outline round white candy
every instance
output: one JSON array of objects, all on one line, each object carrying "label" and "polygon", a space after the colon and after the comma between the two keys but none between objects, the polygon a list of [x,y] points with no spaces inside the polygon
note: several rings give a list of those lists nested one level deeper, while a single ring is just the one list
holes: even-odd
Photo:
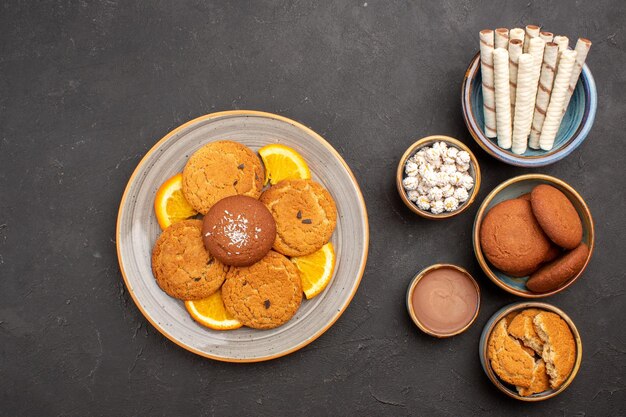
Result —
[{"label": "round white candy", "polygon": [[457,171],[462,172],[467,172],[469,170],[470,164],[469,163],[467,164],[460,165],[458,163],[456,166]]},{"label": "round white candy", "polygon": [[433,167],[428,163],[423,163],[419,165],[418,170],[419,176],[420,174],[423,178],[424,177],[429,173],[433,173],[434,171]]},{"label": "round white candy", "polygon": [[420,196],[421,195],[417,192],[419,191],[412,190],[407,192],[407,196],[411,202],[412,201],[415,202]]},{"label": "round white candy", "polygon": [[469,153],[465,151],[459,151],[457,156],[456,159],[457,164],[462,165],[469,164],[469,163],[471,159]]},{"label": "round white candy", "polygon": [[444,209],[444,205],[443,201],[439,200],[440,201],[436,201],[431,204],[431,212],[434,214],[439,214],[443,212],[445,208]]},{"label": "round white candy", "polygon": [[457,156],[459,151],[458,148],[454,147],[450,147],[447,149],[446,156],[447,157],[452,159],[456,159]]},{"label": "round white candy", "polygon": [[404,187],[407,191],[416,190],[418,186],[419,182],[417,177],[411,177],[411,176],[403,179],[402,183]]},{"label": "round white candy", "polygon": [[419,196],[417,200],[417,206],[422,210],[429,210],[431,206],[429,199],[425,196]]},{"label": "round white candy", "polygon": [[440,187],[442,187],[449,183],[449,174],[440,171],[436,174],[437,176],[437,185]]},{"label": "round white candy", "polygon": [[462,180],[461,185],[468,190],[472,189],[474,185],[474,181],[471,175],[464,175]]},{"label": "round white candy", "polygon": [[428,187],[433,187],[438,185],[439,181],[439,176],[437,173],[430,171],[431,172],[426,172],[423,176],[423,180]]},{"label": "round white candy", "polygon": [[443,202],[445,210],[449,212],[456,210],[458,207],[459,203],[457,199],[453,197],[447,197]]},{"label": "round white candy", "polygon": [[449,183],[454,186],[460,186],[461,183],[465,175],[461,172],[456,172],[452,174],[451,174],[449,179]]},{"label": "round white candy", "polygon": [[435,142],[432,146],[433,149],[437,150],[440,154],[442,156],[446,155],[447,149],[447,145],[445,142],[441,141],[442,142]]},{"label": "round white candy", "polygon": [[462,203],[466,201],[469,197],[468,191],[463,187],[459,187],[454,190],[454,194],[453,195],[458,201]]},{"label": "round white candy", "polygon": [[448,183],[445,186],[441,187],[442,193],[443,191],[443,196],[444,198],[453,196],[455,190],[453,186]]},{"label": "round white candy", "polygon": [[418,186],[417,190],[420,195],[426,195],[430,189],[431,187],[427,185],[424,181],[421,181],[419,185]]},{"label": "round white candy", "polygon": [[435,201],[442,200],[443,196],[443,192],[440,187],[435,186],[430,189],[428,193],[428,197],[431,201]]},{"label": "round white candy", "polygon": [[425,152],[425,156],[428,163],[432,165],[434,168],[438,168],[441,164],[442,163],[439,150],[438,150],[431,148],[426,148]]},{"label": "round white candy", "polygon": [[455,164],[454,163],[450,164],[446,164],[448,163],[441,165],[440,171],[445,173],[449,175],[453,174],[453,173],[457,172],[457,168]]},{"label": "round white candy", "polygon": [[417,176],[418,172],[418,165],[414,162],[408,161],[405,166],[405,171],[407,175],[413,177]]}]

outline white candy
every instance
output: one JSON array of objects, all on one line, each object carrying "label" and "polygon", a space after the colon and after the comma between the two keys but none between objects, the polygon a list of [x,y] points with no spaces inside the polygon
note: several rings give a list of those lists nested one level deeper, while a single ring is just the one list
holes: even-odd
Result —
[{"label": "white candy", "polygon": [[469,169],[470,165],[468,164],[464,164],[462,165],[456,165],[456,167],[457,171],[462,172],[467,172]]},{"label": "white candy", "polygon": [[424,164],[420,164],[418,168],[418,172],[420,176],[424,177],[429,173],[434,173],[434,170],[432,166],[427,163],[422,163]]},{"label": "white candy", "polygon": [[471,175],[464,175],[461,184],[464,188],[468,190],[472,189],[474,185],[474,181]]},{"label": "white candy", "polygon": [[446,155],[447,149],[447,144],[444,142],[436,142],[432,145],[432,149],[437,150],[440,154],[440,156],[442,156]]},{"label": "white candy", "polygon": [[450,164],[446,163],[441,166],[440,170],[445,173],[449,175],[453,174],[453,173],[457,172],[457,168],[454,162],[454,161]]},{"label": "white candy", "polygon": [[405,171],[407,175],[412,177],[416,177],[418,173],[418,165],[414,162],[408,161],[410,162],[407,162],[405,167]]},{"label": "white candy", "polygon": [[469,197],[468,191],[464,188],[463,187],[460,187],[456,188],[453,195],[458,201],[462,203],[466,201]]},{"label": "white candy", "polygon": [[418,186],[417,190],[420,195],[425,195],[427,194],[431,187],[424,183],[426,182],[422,181]]},{"label": "white candy", "polygon": [[464,165],[469,164],[471,159],[469,153],[465,151],[459,151],[457,157],[456,156],[456,161],[458,165]]},{"label": "white candy", "polygon": [[425,196],[420,196],[417,200],[417,204],[420,209],[426,211],[430,209],[431,205],[429,199]]},{"label": "white candy", "polygon": [[403,179],[402,183],[403,183],[404,188],[408,191],[416,190],[418,186],[419,182],[418,178],[416,177],[411,177],[411,176]]},{"label": "white candy", "polygon": [[431,212],[434,214],[439,214],[443,212],[445,208],[444,205],[443,201],[439,200],[440,201],[436,201],[431,204]]},{"label": "white candy", "polygon": [[440,187],[442,187],[448,184],[449,184],[449,174],[440,171],[440,172],[436,174],[437,176],[437,185]]},{"label": "white candy", "polygon": [[413,191],[408,191],[407,196],[408,197],[410,201],[416,202],[420,196],[421,195],[417,192],[419,191],[411,190]]},{"label": "white candy", "polygon": [[446,156],[447,157],[455,160],[458,155],[459,151],[457,148],[453,147],[450,147],[447,149]]},{"label": "white candy", "polygon": [[457,199],[453,197],[447,197],[443,202],[445,210],[449,212],[456,210],[458,207],[459,203]]},{"label": "white candy", "polygon": [[[420,151],[411,158],[411,160],[419,166],[427,163],[426,159],[422,151]],[[422,152],[421,154],[419,153]]]},{"label": "white candy", "polygon": [[454,186],[459,186],[461,183],[465,175],[461,172],[455,172],[454,174],[450,175],[449,183]]},{"label": "white candy", "polygon": [[441,156],[440,151],[432,148],[427,148],[425,152],[425,156],[428,163],[432,165],[434,168],[438,168],[441,166],[442,162],[440,156]]},{"label": "white candy", "polygon": [[435,186],[430,189],[428,193],[428,197],[432,203],[432,201],[437,201],[442,200],[443,196],[443,192],[440,188]]},{"label": "white candy", "polygon": [[448,183],[443,187],[441,187],[441,189],[443,193],[443,197],[445,198],[453,196],[455,189],[452,185]]},{"label": "white candy", "polygon": [[425,183],[428,187],[433,187],[438,185],[439,183],[439,175],[436,173],[431,171],[426,173],[423,177],[423,179]]}]

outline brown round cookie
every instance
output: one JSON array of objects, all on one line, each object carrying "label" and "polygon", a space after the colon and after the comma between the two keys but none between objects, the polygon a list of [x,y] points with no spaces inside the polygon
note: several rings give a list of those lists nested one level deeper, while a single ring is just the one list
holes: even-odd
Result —
[{"label": "brown round cookie", "polygon": [[202,233],[205,247],[214,257],[226,265],[241,266],[248,266],[262,259],[270,250],[274,242],[276,235],[275,221],[266,206],[258,200],[247,196],[238,195],[224,198],[211,207],[208,213],[204,216]]},{"label": "brown round cookie", "polygon": [[559,287],[570,279],[577,275],[583,267],[589,255],[589,248],[585,243],[581,243],[577,248],[559,258],[544,266],[531,275],[529,279],[526,283],[527,288],[534,292],[546,292],[551,291]]},{"label": "brown round cookie", "polygon": [[542,184],[535,187],[531,194],[531,198],[532,210],[540,225],[546,234],[555,244],[566,249],[574,249],[581,243],[583,231],[581,220],[575,208],[566,195],[556,188],[549,185]]},{"label": "brown round cookie", "polygon": [[483,220],[480,230],[480,241],[482,249],[488,261],[497,268],[510,275],[520,277],[525,276],[535,270],[544,261],[550,248],[550,242],[541,229],[533,215],[530,202],[522,199],[512,199],[501,202],[492,207]]},{"label": "brown round cookie", "polygon": [[245,326],[258,329],[268,329],[278,327],[291,319],[298,309],[302,300],[302,288],[298,270],[288,258],[271,250],[262,260],[248,267],[232,267],[229,272],[222,288],[222,296],[226,309]]},{"label": "brown round cookie", "polygon": [[273,249],[287,256],[303,256],[314,252],[328,242],[335,228],[337,213],[335,202],[329,192],[319,184],[311,180],[284,180],[273,186],[261,195],[260,201],[266,205],[272,214],[276,222],[277,233]]},{"label": "brown round cookie", "polygon": [[236,142],[228,141],[219,141],[206,144],[192,155],[183,169],[182,189],[186,199],[194,209],[205,215],[215,203],[226,197],[234,195],[246,195],[257,199],[262,192],[264,177],[263,165],[257,155],[251,150],[245,146]]},{"label": "brown round cookie", "polygon": [[223,282],[229,267],[224,265],[209,254],[204,247],[201,232],[202,220],[185,220],[172,224],[158,238],[152,251],[152,269],[156,280],[161,289],[169,295],[182,300],[196,300],[206,298],[219,289]]}]

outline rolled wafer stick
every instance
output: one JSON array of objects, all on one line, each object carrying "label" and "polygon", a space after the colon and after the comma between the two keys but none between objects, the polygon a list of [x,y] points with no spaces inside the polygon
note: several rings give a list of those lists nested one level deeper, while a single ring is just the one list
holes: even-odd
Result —
[{"label": "rolled wafer stick", "polygon": [[523,45],[523,41],[519,39],[510,39],[508,48],[509,54],[509,76],[511,108],[511,114],[515,114],[514,113],[516,94],[518,71],[518,61],[519,57],[522,53]]},{"label": "rolled wafer stick", "polygon": [[509,55],[507,50],[503,48],[496,48],[493,53],[494,63],[494,85],[495,89],[497,138],[498,144],[501,148],[506,149],[511,148],[511,136],[512,132],[511,121],[510,93],[509,78]]},{"label": "rolled wafer stick", "polygon": [[508,28],[497,28],[495,31],[495,38],[494,47],[497,48],[508,48],[509,36],[509,32]]},{"label": "rolled wafer stick", "polygon": [[559,46],[556,43],[550,42],[546,44],[538,87],[533,119],[528,146],[534,149],[539,149],[539,140],[541,131],[544,121],[552,90],[552,87],[556,70]]},{"label": "rolled wafer stick", "polygon": [[559,53],[563,51],[568,49],[569,45],[569,41],[568,37],[560,35],[556,36],[555,35],[553,42],[557,44],[559,49],[558,48]]},{"label": "rolled wafer stick", "polygon": [[535,25],[527,25],[525,28],[525,34],[523,52],[527,54],[530,44],[530,39],[534,38],[539,36],[540,31],[540,27]]},{"label": "rolled wafer stick", "polygon": [[494,84],[493,57],[494,31],[487,29],[480,32],[480,46],[481,68],[484,118],[485,128],[484,126],[485,135],[489,138],[493,138],[497,137],[496,124],[495,103]]},{"label": "rolled wafer stick", "polygon": [[561,53],[555,78],[551,97],[539,140],[540,148],[547,151],[552,149],[563,115],[563,107],[566,100],[570,81],[574,68],[577,52],[573,50],[566,50]]},{"label": "rolled wafer stick", "polygon": [[546,43],[551,42],[553,42],[554,34],[550,32],[542,31],[541,31],[539,35],[539,37],[545,41]]},{"label": "rolled wafer stick", "polygon": [[577,53],[576,60],[570,81],[567,98],[564,104],[563,112],[566,112],[568,106],[583,68],[586,58],[592,44],[588,39],[583,38],[579,38],[574,49]]},{"label": "rolled wafer stick", "polygon": [[545,48],[545,41],[538,37],[534,37],[536,38],[531,38],[528,53],[533,56],[532,84],[531,84],[534,89],[533,95],[533,103],[537,94],[538,84],[539,80],[541,71],[541,65],[543,60],[543,56]]},{"label": "rolled wafer stick", "polygon": [[525,38],[525,30],[521,28],[514,28],[509,30],[509,41],[510,41],[514,39],[518,39],[522,41],[522,44]]},{"label": "rolled wafer stick", "polygon": [[534,102],[533,80],[534,60],[533,56],[529,54],[521,54],[518,60],[518,76],[517,80],[518,86],[516,93],[516,101],[513,126],[512,139],[512,152],[518,154],[522,154],[526,151],[528,135],[530,131],[533,114]]}]

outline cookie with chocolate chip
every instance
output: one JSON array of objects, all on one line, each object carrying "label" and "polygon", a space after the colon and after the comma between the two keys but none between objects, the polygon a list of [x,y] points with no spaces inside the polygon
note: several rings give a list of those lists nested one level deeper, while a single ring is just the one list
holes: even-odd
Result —
[{"label": "cookie with chocolate chip", "polygon": [[170,296],[183,300],[196,300],[206,298],[218,290],[224,281],[229,267],[217,260],[207,252],[204,246],[201,233],[202,221],[198,220],[184,220],[171,225],[160,235],[154,246],[152,254],[152,266],[153,274],[160,288]]},{"label": "cookie with chocolate chip", "polygon": [[262,260],[248,267],[231,267],[222,288],[222,297],[226,310],[244,325],[256,329],[269,329],[277,327],[287,322],[294,316],[302,301],[302,285],[298,270],[288,258],[274,251],[270,251]]},{"label": "cookie with chocolate chip", "polygon": [[302,256],[310,254],[318,250],[329,241],[336,226],[337,212],[335,203],[331,195],[325,188],[315,181],[297,179],[299,180],[284,180],[273,186],[261,195],[260,201],[265,204],[275,219],[277,232],[276,238],[273,249],[287,256]]},{"label": "cookie with chocolate chip", "polygon": [[250,149],[242,144],[230,141],[217,141],[206,144],[192,155],[183,169],[182,177],[182,188],[185,198],[197,212],[206,214],[212,206],[223,198],[234,195],[244,195],[256,198],[260,196],[263,187],[264,173],[263,166],[258,156]]}]

